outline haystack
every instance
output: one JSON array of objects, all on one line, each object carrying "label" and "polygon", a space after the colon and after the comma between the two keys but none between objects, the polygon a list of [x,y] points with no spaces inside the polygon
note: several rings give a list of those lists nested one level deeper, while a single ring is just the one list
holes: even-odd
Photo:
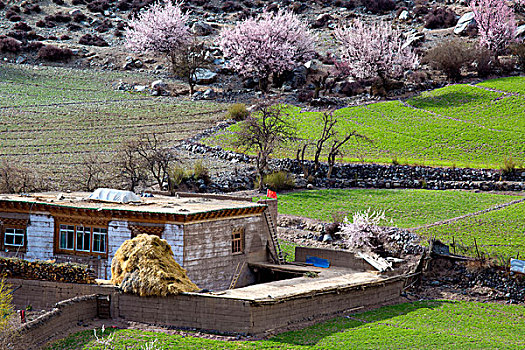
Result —
[{"label": "haystack", "polygon": [[111,282],[115,285],[119,285],[124,292],[138,294],[141,296],[162,296],[178,294],[182,292],[189,292],[200,290],[186,275],[186,270],[182,268],[175,260],[171,247],[166,241],[154,235],[140,234],[135,238],[125,241],[117,251],[113,259],[111,268],[112,276]]}]

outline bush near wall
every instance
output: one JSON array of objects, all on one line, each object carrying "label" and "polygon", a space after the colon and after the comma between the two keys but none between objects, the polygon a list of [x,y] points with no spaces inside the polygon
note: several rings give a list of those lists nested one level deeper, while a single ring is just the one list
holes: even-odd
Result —
[{"label": "bush near wall", "polygon": [[73,283],[81,283],[86,284],[91,283],[95,283],[95,272],[85,265],[66,263],[57,263],[42,261],[29,261],[17,258],[0,258],[0,271],[8,278],[13,278],[30,279],[51,281]]}]

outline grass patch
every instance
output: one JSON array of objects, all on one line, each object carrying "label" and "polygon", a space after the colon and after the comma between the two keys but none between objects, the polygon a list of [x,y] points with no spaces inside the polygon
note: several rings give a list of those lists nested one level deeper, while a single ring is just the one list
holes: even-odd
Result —
[{"label": "grass patch", "polygon": [[110,163],[121,142],[141,134],[155,132],[174,143],[197,133],[211,126],[224,117],[226,106],[210,102],[196,102],[174,98],[157,98],[146,94],[125,92],[116,90],[117,82],[139,82],[147,85],[156,78],[145,74],[59,68],[4,65],[0,74],[0,108],[2,112],[0,119],[0,156],[39,170],[49,170],[50,181],[61,182],[75,176],[83,156],[94,153],[103,164]]},{"label": "grass patch", "polygon": [[[507,84],[509,89],[523,95],[516,96],[487,90],[466,84],[454,85],[424,93],[407,101],[405,105],[402,101],[391,101],[341,109],[334,112],[338,120],[337,129],[340,134],[355,131],[370,138],[373,143],[355,140],[351,140],[345,148],[341,161],[350,162],[362,161],[368,162],[391,163],[393,158],[404,164],[420,164],[436,166],[451,166],[489,168],[498,168],[507,156],[516,159],[525,159],[525,145],[522,141],[522,136],[525,132],[525,93],[522,88],[525,84],[525,78],[521,77],[504,80],[488,81],[487,85],[494,85],[503,89]],[[302,112],[299,108],[290,107],[291,114],[290,119],[298,128],[298,137],[313,142],[321,129],[320,112]],[[231,142],[238,127],[234,125],[223,133],[210,138],[205,142],[232,150]],[[294,158],[299,145],[292,141],[275,151],[274,156]],[[309,159],[313,158],[313,152],[310,148]]]},{"label": "grass patch", "polygon": [[[525,306],[467,302],[433,301],[424,301],[385,307],[375,310],[346,317],[340,317],[297,331],[283,333],[267,340],[257,341],[220,341],[177,335],[130,330],[109,330],[106,334],[113,333],[115,338],[113,349],[126,349],[126,346],[141,346],[156,339],[158,348],[163,349],[341,349],[502,349],[523,349],[525,345]],[[47,350],[84,349],[104,349],[94,343],[93,331],[84,331],[70,336],[51,345]]]},{"label": "grass patch", "polygon": [[279,243],[281,247],[281,249],[285,257],[285,260],[290,262],[295,261],[295,247],[298,245],[294,243],[280,239],[279,238]]},{"label": "grass patch", "polygon": [[279,213],[285,214],[309,217],[326,221],[331,221],[331,214],[335,212],[346,212],[350,216],[357,211],[362,211],[370,208],[374,210],[385,210],[387,218],[391,218],[395,226],[406,228],[419,226],[463,215],[485,209],[500,204],[513,201],[520,198],[515,196],[457,191],[404,190],[368,189],[333,189],[331,190],[322,190],[302,191],[283,194],[279,194]]},{"label": "grass patch", "polygon": [[428,237],[434,236],[443,241],[451,243],[453,236],[456,243],[470,248],[466,250],[461,250],[458,252],[473,256],[477,255],[474,245],[474,238],[476,239],[480,252],[485,253],[491,256],[516,257],[518,251],[522,257],[525,255],[525,203],[522,202],[499,210],[490,212],[477,216],[471,217],[449,224],[418,230],[418,234]]}]

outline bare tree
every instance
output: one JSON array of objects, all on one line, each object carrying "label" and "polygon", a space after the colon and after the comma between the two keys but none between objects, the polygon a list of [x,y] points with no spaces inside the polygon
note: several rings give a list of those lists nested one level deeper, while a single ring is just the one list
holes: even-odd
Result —
[{"label": "bare tree", "polygon": [[164,180],[168,179],[168,187],[171,191],[172,186],[169,175],[170,166],[175,159],[174,155],[168,146],[166,140],[155,133],[147,135],[144,135],[142,139],[138,141],[136,150],[138,154],[143,160],[146,168],[156,181],[162,191]]},{"label": "bare tree", "polygon": [[308,178],[309,172],[308,165],[307,167],[305,160],[305,154],[306,150],[310,145],[314,145],[314,165],[313,174],[316,174],[320,167],[320,158],[324,148],[325,143],[336,136],[336,130],[333,129],[337,123],[337,119],[333,115],[333,110],[328,112],[324,112],[321,117],[322,126],[322,130],[320,134],[315,143],[306,143],[302,145],[302,147],[297,150],[296,159],[301,163],[304,175]]},{"label": "bare tree", "polygon": [[268,168],[268,160],[275,147],[287,140],[295,137],[295,129],[289,121],[285,118],[286,114],[284,105],[273,105],[266,103],[258,107],[255,113],[250,115],[241,125],[241,129],[237,134],[237,139],[234,143],[235,146],[247,150],[253,150],[257,153],[256,160],[256,165],[259,177],[258,184],[258,188],[262,190],[263,182],[263,178]]},{"label": "bare tree", "polygon": [[145,134],[138,138],[130,140],[124,142],[118,156],[118,162],[122,177],[127,180],[130,190],[134,191],[137,186],[142,182],[146,181],[149,176],[153,177],[161,190],[162,190],[165,178],[167,179],[169,189],[172,190],[171,180],[169,176],[170,167],[175,158],[168,145],[167,140],[155,133],[150,134]]},{"label": "bare tree", "polygon": [[13,160],[11,161],[4,159],[0,165],[0,192],[5,193],[23,193],[38,190],[38,186],[40,183],[40,174],[33,168],[21,165],[19,160]]},{"label": "bare tree", "polygon": [[139,140],[127,140],[122,144],[117,156],[117,164],[120,169],[121,177],[127,182],[129,190],[135,191],[136,187],[143,181],[145,180],[146,176],[144,172],[144,162],[138,153],[138,148]]},{"label": "bare tree", "polygon": [[76,183],[83,189],[87,191],[92,191],[99,187],[103,187],[106,180],[108,180],[108,175],[110,172],[108,169],[108,165],[102,164],[99,154],[91,153],[87,153],[82,156],[80,164],[75,167],[76,172],[78,176]]},{"label": "bare tree", "polygon": [[192,44],[184,46],[177,50],[174,50],[169,54],[173,73],[178,76],[186,80],[190,89],[190,95],[193,95],[195,86],[197,82],[197,78],[196,74],[198,69],[206,67],[208,65],[206,59],[206,49],[203,42],[198,43],[194,37]]},{"label": "bare tree", "polygon": [[371,140],[365,136],[360,134],[355,131],[347,134],[344,138],[340,140],[335,137],[336,136],[334,133],[334,138],[332,142],[332,145],[329,151],[327,156],[329,169],[328,168],[327,178],[330,178],[335,164],[336,157],[342,153],[341,147],[344,145],[353,137],[357,139],[363,139],[371,142]]}]

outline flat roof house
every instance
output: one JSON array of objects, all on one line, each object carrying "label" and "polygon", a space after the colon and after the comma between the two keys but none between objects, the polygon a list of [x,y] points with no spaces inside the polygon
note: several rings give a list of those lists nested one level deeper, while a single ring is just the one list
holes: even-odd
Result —
[{"label": "flat roof house", "polygon": [[254,277],[248,267],[248,262],[265,262],[277,255],[271,241],[270,230],[271,220],[268,205],[217,196],[137,197],[130,192],[100,189],[93,194],[85,193],[42,193],[27,195],[0,195],[0,215],[1,227],[0,236],[1,256],[17,256],[25,259],[54,260],[58,262],[76,262],[90,265],[96,272],[99,278],[107,279],[111,278],[111,262],[115,253],[124,241],[142,233],[158,235],[171,245],[176,261],[187,270],[189,276],[199,287],[214,290],[228,289],[234,275],[240,276],[236,286],[244,286],[254,282]]}]

